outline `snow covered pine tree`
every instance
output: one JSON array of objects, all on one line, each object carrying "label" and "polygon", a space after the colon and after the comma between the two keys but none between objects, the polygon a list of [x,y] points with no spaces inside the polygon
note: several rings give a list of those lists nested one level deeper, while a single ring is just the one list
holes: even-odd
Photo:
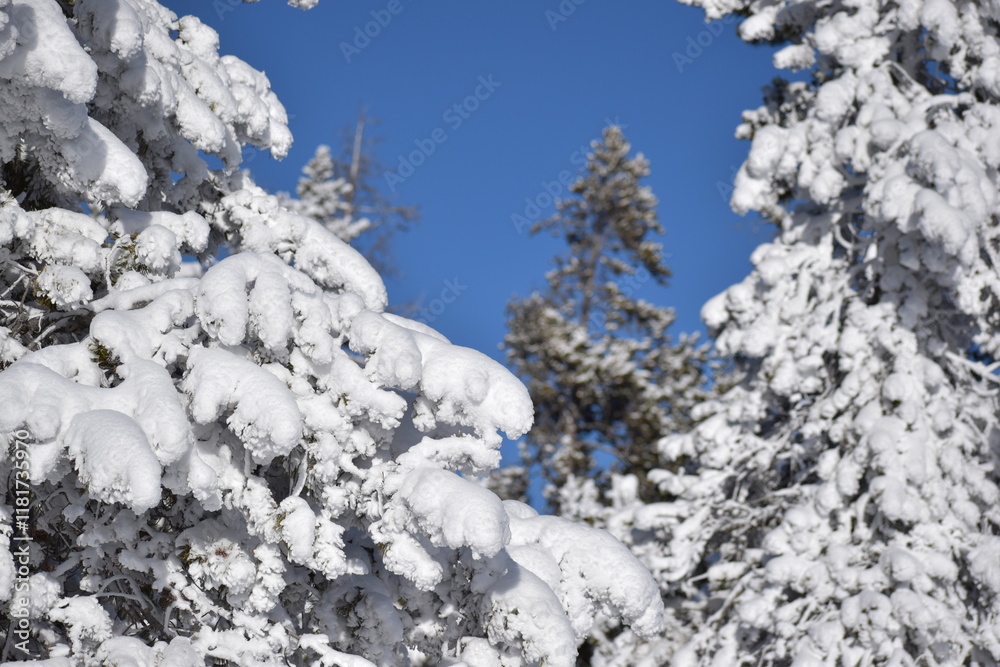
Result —
[{"label": "snow covered pine tree", "polygon": [[328,145],[320,145],[304,168],[296,189],[296,198],[284,193],[277,194],[281,205],[296,213],[310,217],[319,222],[345,242],[351,243],[362,252],[370,264],[384,275],[393,272],[390,245],[391,237],[398,231],[403,231],[419,217],[419,207],[397,205],[376,185],[374,175],[384,173],[386,169],[373,157],[373,148],[379,138],[372,139],[370,128],[376,122],[361,113],[349,137],[345,137],[345,145],[342,153],[335,156]]},{"label": "snow covered pine tree", "polygon": [[[629,157],[630,146],[617,125],[605,128],[602,140],[593,143],[584,174],[569,190],[576,196],[559,202],[556,216],[535,225],[532,232],[550,231],[567,243],[567,255],[555,258],[555,267],[547,274],[548,290],[509,304],[509,330],[504,343],[510,363],[526,382],[535,406],[536,422],[523,442],[523,462],[530,467],[538,466],[540,476],[548,485],[545,497],[559,514],[603,523],[601,507],[614,479],[629,475],[636,477],[631,483],[645,482],[645,472],[655,466],[655,442],[665,434],[688,428],[687,413],[704,398],[702,366],[706,356],[688,336],[675,345],[666,333],[675,318],[673,309],[656,306],[636,296],[643,285],[664,284],[671,273],[663,262],[660,244],[647,237],[664,232],[656,217],[656,198],[640,181],[650,170],[642,155]],[[614,459],[610,467],[594,459],[602,454]]]},{"label": "snow covered pine tree", "polygon": [[313,156],[304,167],[296,189],[296,198],[279,194],[279,198],[283,206],[296,213],[315,219],[344,242],[349,243],[371,228],[370,220],[355,215],[351,202],[354,192],[348,178],[338,173],[338,164],[334,162],[329,146],[319,145]]},{"label": "snow covered pine tree", "polygon": [[[523,464],[547,483],[546,500],[560,515],[604,528],[622,507],[655,500],[659,492],[648,481],[647,471],[658,467],[656,443],[665,434],[689,430],[691,408],[704,400],[706,350],[692,337],[683,336],[675,343],[666,332],[676,317],[672,308],[660,307],[637,297],[642,287],[665,283],[670,273],[663,261],[661,245],[649,237],[664,232],[656,216],[656,197],[640,180],[649,174],[649,163],[640,155],[629,157],[630,147],[619,126],[605,128],[602,139],[593,143],[583,176],[569,188],[574,197],[559,202],[556,216],[535,225],[532,232],[550,231],[566,243],[567,252],[547,275],[548,290],[509,304],[509,332],[504,340],[509,362],[525,381],[535,406],[535,424],[521,443]],[[606,639],[621,632],[617,623],[600,624],[601,636],[591,639],[586,649],[598,653],[622,651]],[[642,536],[616,523],[613,529],[640,555],[648,548]],[[507,477],[501,470],[496,478],[502,483]]]},{"label": "snow covered pine tree", "polygon": [[773,59],[778,68],[814,68],[811,82],[776,82],[767,90],[766,105],[746,113],[738,135],[753,140],[748,159],[738,173],[732,204],[737,211],[757,210],[777,224],[777,238],[754,252],[752,275],[709,302],[702,312],[722,352],[744,372],[742,382],[700,410],[701,422],[692,434],[666,438],[660,448],[673,467],[654,472],[665,502],[638,510],[658,518],[663,554],[647,560],[662,581],[678,583],[694,635],[671,659],[677,665],[995,665],[1000,663],[1000,435],[998,431],[1000,332],[1000,4],[936,0],[819,2],[815,1],[697,0],[712,20],[732,11],[744,18],[738,32],[745,41],[783,44]]},{"label": "snow covered pine tree", "polygon": [[[386,292],[378,275],[359,254],[313,220],[289,212],[237,170],[246,143],[283,155],[290,145],[285,114],[264,76],[236,58],[218,56],[218,35],[193,17],[179,18],[152,0],[0,0],[0,295],[0,474],[9,484],[0,509],[0,622],[6,638],[2,660],[46,659],[47,667],[75,665],[369,665],[373,664],[570,665],[596,608],[608,605],[645,635],[659,630],[662,608],[651,576],[608,534],[504,501],[457,473],[479,475],[498,464],[499,429],[515,437],[530,428],[532,409],[525,388],[497,363],[451,343],[428,327],[385,313]],[[213,263],[222,245],[232,254]]]}]

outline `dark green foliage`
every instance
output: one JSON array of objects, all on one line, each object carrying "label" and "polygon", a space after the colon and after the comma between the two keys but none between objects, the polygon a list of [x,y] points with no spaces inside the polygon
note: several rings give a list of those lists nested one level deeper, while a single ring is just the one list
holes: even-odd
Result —
[{"label": "dark green foliage", "polygon": [[548,289],[509,304],[509,332],[504,341],[510,364],[524,380],[535,403],[536,423],[523,444],[523,463],[538,470],[549,487],[545,495],[554,510],[593,519],[571,507],[573,490],[582,480],[594,480],[601,491],[609,488],[611,474],[629,474],[638,477],[641,495],[648,500],[655,490],[644,480],[658,459],[656,443],[664,435],[690,427],[690,409],[703,398],[705,351],[693,337],[683,336],[675,343],[666,332],[675,319],[674,310],[657,306],[637,297],[644,285],[665,285],[670,273],[663,261],[662,246],[649,237],[664,233],[656,214],[656,200],[649,188],[639,183],[649,172],[649,164],[641,155],[629,157],[630,146],[619,128],[611,125],[593,147],[584,175],[570,188],[574,198],[559,202],[557,215],[536,225],[532,232],[548,231],[566,241],[566,252],[554,259],[555,268],[547,274]]}]

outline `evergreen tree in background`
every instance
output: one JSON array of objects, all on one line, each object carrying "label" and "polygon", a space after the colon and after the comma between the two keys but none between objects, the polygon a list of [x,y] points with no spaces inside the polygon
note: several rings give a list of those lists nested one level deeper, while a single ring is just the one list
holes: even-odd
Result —
[{"label": "evergreen tree in background", "polygon": [[663,261],[661,246],[650,237],[664,232],[656,216],[656,198],[640,180],[649,174],[649,163],[640,155],[629,157],[630,146],[619,127],[609,126],[588,157],[585,173],[570,189],[574,197],[558,202],[556,216],[535,225],[533,233],[547,231],[565,241],[566,253],[555,258],[555,267],[547,274],[548,290],[509,304],[509,332],[504,340],[509,363],[526,382],[535,405],[536,423],[522,444],[523,462],[547,483],[546,498],[555,511],[601,525],[606,497],[616,477],[631,477],[641,498],[651,500],[656,489],[648,483],[646,472],[657,465],[656,442],[665,434],[690,428],[689,410],[703,398],[705,352],[692,337],[682,336],[676,344],[666,332],[675,319],[673,309],[655,306],[637,296],[643,286],[665,285],[670,273]]},{"label": "evergreen tree in background", "polygon": [[645,656],[680,665],[995,665],[1000,663],[1000,377],[1000,11],[994,3],[938,0],[774,3],[762,0],[695,0],[711,20],[736,12],[743,40],[784,45],[773,57],[777,68],[812,69],[811,81],[777,81],[766,90],[765,106],[746,113],[737,134],[753,143],[737,178],[731,204],[739,212],[758,211],[774,222],[778,236],[753,252],[753,273],[706,304],[702,314],[722,353],[739,369],[743,380],[698,409],[694,431],[665,438],[658,447],[667,465],[649,472],[665,502],[622,513],[608,524],[640,524],[657,535],[658,552],[642,554],[680,613],[677,628],[692,633],[680,650],[637,646],[635,652],[619,651],[608,664],[635,664]]},{"label": "evergreen tree in background", "polygon": [[318,221],[342,240],[349,243],[371,228],[371,221],[366,218],[355,218],[352,204],[353,188],[348,179],[337,175],[341,170],[339,164],[334,161],[329,146],[321,144],[304,167],[296,189],[296,199],[288,198],[281,202],[288,208]]},{"label": "evergreen tree in background", "polygon": [[[538,475],[545,484],[545,500],[558,514],[608,529],[641,559],[662,552],[662,539],[626,513],[641,512],[660,497],[648,474],[662,465],[656,445],[665,435],[691,429],[693,408],[707,398],[706,379],[707,350],[692,336],[682,335],[676,343],[666,332],[675,319],[674,310],[657,306],[637,297],[643,286],[665,285],[670,273],[663,260],[661,245],[650,237],[664,232],[656,213],[657,199],[640,181],[649,174],[649,165],[642,155],[630,156],[630,146],[619,127],[610,125],[593,145],[582,177],[569,189],[574,197],[558,202],[556,215],[535,225],[533,233],[547,231],[566,242],[566,253],[555,258],[555,267],[547,274],[548,290],[509,304],[509,331],[504,341],[509,363],[526,383],[535,406],[535,425],[521,443],[523,468],[500,469],[490,481],[499,494],[526,495],[529,475]],[[613,619],[600,615],[591,640],[581,647],[579,665],[598,664],[651,656],[664,659],[684,634],[674,621],[651,646]],[[670,598],[670,585],[660,581],[662,595]]]},{"label": "evergreen tree in background", "polygon": [[340,239],[356,246],[382,275],[393,272],[390,245],[391,237],[397,232],[404,231],[420,217],[418,206],[398,206],[375,185],[374,175],[386,171],[373,157],[376,142],[366,130],[376,123],[361,112],[352,133],[345,133],[344,147],[339,155],[335,155],[327,144],[318,146],[313,156],[302,170],[303,174],[297,186],[295,198],[282,194],[280,198],[283,205],[297,213],[317,220]]}]

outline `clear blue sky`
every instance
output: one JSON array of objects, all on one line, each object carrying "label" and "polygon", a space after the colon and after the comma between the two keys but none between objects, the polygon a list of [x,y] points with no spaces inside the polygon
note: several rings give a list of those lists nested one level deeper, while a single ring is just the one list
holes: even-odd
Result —
[{"label": "clear blue sky", "polygon": [[[394,254],[403,276],[387,280],[391,302],[434,301],[452,280],[464,289],[431,323],[457,344],[470,346],[500,359],[507,300],[541,286],[552,255],[559,249],[553,240],[518,232],[511,220],[565,170],[574,170],[573,153],[599,135],[606,119],[619,120],[633,146],[652,162],[652,174],[647,181],[660,201],[659,215],[668,232],[662,240],[674,275],[669,290],[646,288],[640,296],[678,309],[674,334],[702,328],[698,312],[706,300],[747,274],[751,249],[771,236],[770,228],[732,214],[722,193],[749,147],[732,137],[742,110],[761,104],[761,88],[775,76],[769,48],[746,46],[735,37],[735,23],[706,24],[701,11],[665,0],[586,0],[566,16],[559,14],[560,0],[525,3],[406,0],[352,2],[321,0],[316,8],[303,12],[276,0],[244,5],[237,0],[162,0],[178,14],[194,14],[219,31],[222,53],[235,54],[266,73],[291,117],[295,146],[282,163],[259,155],[248,165],[259,183],[269,190],[293,191],[301,169],[320,142],[339,146],[341,131],[353,123],[360,107],[381,120],[378,159],[392,167],[423,143],[446,137],[410,176],[394,184],[399,204],[420,204],[423,218],[412,230],[394,239]],[[385,23],[368,42],[354,40],[378,16]],[[463,114],[453,110],[478,90],[481,100],[469,101]]]}]

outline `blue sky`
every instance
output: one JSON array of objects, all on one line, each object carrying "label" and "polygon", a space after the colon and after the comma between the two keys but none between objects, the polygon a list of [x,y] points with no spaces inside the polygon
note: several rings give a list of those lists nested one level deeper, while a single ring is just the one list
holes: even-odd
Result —
[{"label": "blue sky", "polygon": [[[678,309],[674,334],[700,329],[699,308],[709,298],[747,274],[751,249],[771,236],[770,228],[729,211],[726,190],[749,145],[732,137],[742,110],[760,106],[761,88],[775,76],[769,48],[748,46],[735,38],[735,22],[706,24],[701,10],[666,1],[552,0],[516,3],[409,0],[321,1],[316,8],[303,12],[276,0],[244,5],[237,0],[163,0],[177,14],[194,14],[220,32],[221,52],[239,56],[267,74],[289,114],[296,145],[281,163],[259,155],[248,165],[258,182],[269,190],[293,190],[301,169],[320,142],[339,146],[342,129],[352,125],[361,107],[380,120],[377,157],[396,170],[400,159],[423,147],[423,162],[402,180],[391,178],[398,204],[420,204],[421,222],[393,242],[401,277],[387,279],[391,301],[432,303],[447,289],[452,303],[435,308],[431,324],[454,341],[502,359],[497,347],[504,335],[504,308],[511,296],[539,288],[557,246],[553,239],[520,234],[511,216],[525,215],[530,201],[546,205],[546,182],[554,189],[561,171],[578,169],[578,152],[599,135],[607,120],[618,120],[633,146],[651,161],[652,173],[647,181],[660,201],[659,214],[667,232],[662,241],[674,276],[667,290],[646,286],[639,296]],[[527,213],[548,217],[555,208],[550,204]]]}]

